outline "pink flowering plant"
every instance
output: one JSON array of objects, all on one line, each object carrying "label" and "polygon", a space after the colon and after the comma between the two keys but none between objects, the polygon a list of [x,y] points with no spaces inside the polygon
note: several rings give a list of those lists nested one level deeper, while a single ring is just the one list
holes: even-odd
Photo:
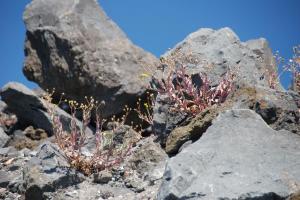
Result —
[{"label": "pink flowering plant", "polygon": [[[176,52],[169,57],[171,58],[162,58],[161,61],[162,66],[163,66],[169,70],[165,78],[160,79],[154,78],[156,84],[154,89],[159,94],[167,95],[171,106],[172,104],[173,109],[181,111],[191,115],[196,115],[201,112],[205,109],[215,104],[220,104],[224,102],[231,91],[232,91],[234,82],[235,75],[229,71],[222,77],[217,86],[212,87],[211,82],[208,77],[205,73],[200,73],[198,74],[201,80],[201,84],[197,85],[193,83],[192,76],[187,71],[187,67],[184,63],[188,62],[189,63],[197,64],[197,60],[188,55],[189,56],[184,55],[179,52]],[[176,57],[176,59],[172,58]]]}]

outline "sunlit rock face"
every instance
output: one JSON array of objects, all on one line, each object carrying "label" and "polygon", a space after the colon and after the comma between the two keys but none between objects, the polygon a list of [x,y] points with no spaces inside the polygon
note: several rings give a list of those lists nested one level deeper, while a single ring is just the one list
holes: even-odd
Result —
[{"label": "sunlit rock face", "polygon": [[25,53],[26,57],[23,70],[24,74],[28,79],[37,83],[44,89],[50,89],[55,88],[57,96],[64,92],[68,98],[80,101],[84,101],[84,96],[92,96],[100,101],[105,101],[106,105],[101,114],[105,117],[120,113],[126,104],[132,104],[135,99],[143,94],[148,83],[148,79],[141,79],[141,74],[145,73],[145,68],[156,66],[157,60],[152,54],[146,52],[132,43],[121,30],[104,12],[95,0],[68,0],[64,1],[56,0],[49,1],[39,0],[33,0],[26,8],[23,18],[27,29],[25,47]]}]

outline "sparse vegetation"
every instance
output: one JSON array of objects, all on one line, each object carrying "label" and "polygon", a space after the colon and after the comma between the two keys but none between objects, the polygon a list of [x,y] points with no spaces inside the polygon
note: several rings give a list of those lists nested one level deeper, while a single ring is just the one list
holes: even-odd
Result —
[{"label": "sparse vegetation", "polygon": [[[194,116],[201,112],[208,107],[216,104],[220,104],[224,102],[231,91],[233,87],[233,85],[235,74],[229,71],[223,76],[217,86],[212,87],[211,82],[208,77],[205,73],[194,74],[193,76],[197,76],[200,82],[196,84],[193,80],[192,75],[187,72],[187,65],[184,63],[191,63],[195,65],[199,64],[199,61],[195,59],[190,55],[182,55],[179,50],[172,53],[169,57],[160,59],[162,71],[166,69],[167,73],[165,76],[160,79],[153,77],[155,83],[153,89],[160,94],[167,95],[170,104],[172,108],[186,113]],[[212,66],[206,63],[208,69],[212,67]]]},{"label": "sparse vegetation", "polygon": [[150,125],[153,125],[153,109],[155,102],[155,95],[153,93],[147,92],[147,95],[146,102],[143,103],[141,99],[139,99],[134,110],[137,113],[139,118],[144,121]]},{"label": "sparse vegetation", "polygon": [[293,47],[293,54],[292,58],[287,61],[282,57],[280,56],[278,51],[275,52],[274,58],[276,62],[277,67],[282,69],[282,73],[278,73],[274,71],[266,71],[269,75],[269,80],[268,80],[270,88],[275,89],[275,86],[280,83],[280,79],[283,74],[287,72],[291,73],[291,89],[299,93],[300,91],[300,45]]},{"label": "sparse vegetation", "polygon": [[[103,124],[105,120],[101,118],[99,110],[100,104],[92,98],[86,98],[86,104],[80,104],[75,101],[66,101],[70,107],[72,119],[70,123],[69,132],[63,129],[63,125],[59,117],[55,112],[55,105],[51,104],[52,100],[52,94],[48,94],[43,97],[47,103],[48,112],[50,113],[50,117],[54,127],[53,128],[56,142],[60,148],[65,154],[69,160],[71,166],[88,175],[94,172],[101,171],[105,169],[110,169],[119,165],[128,154],[129,156],[132,145],[131,140],[127,141],[121,145],[116,145],[114,139],[114,131],[118,129],[118,127],[123,125],[127,115],[123,115],[122,120],[115,120],[113,124],[112,134],[105,134],[102,130]],[[88,125],[90,124],[92,112],[94,112],[96,117],[95,122],[96,126],[95,137],[96,148],[90,156],[85,154],[82,150],[87,141],[87,133]],[[82,121],[80,126],[75,116],[79,111],[82,115]]]}]

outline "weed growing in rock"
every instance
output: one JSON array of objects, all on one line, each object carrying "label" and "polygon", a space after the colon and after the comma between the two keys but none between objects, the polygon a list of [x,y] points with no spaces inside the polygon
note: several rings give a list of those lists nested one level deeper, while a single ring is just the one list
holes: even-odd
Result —
[{"label": "weed growing in rock", "polygon": [[134,110],[138,115],[138,117],[147,123],[149,124],[147,125],[153,125],[153,109],[155,101],[155,97],[153,93],[147,92],[147,97],[146,102],[143,103],[141,99],[139,99]]},{"label": "weed growing in rock", "polygon": [[292,89],[300,94],[300,45],[299,45],[293,48],[293,56],[285,66],[285,71],[288,71],[292,73]]},{"label": "weed growing in rock", "polygon": [[[105,169],[110,169],[121,164],[125,157],[129,155],[132,145],[130,140],[126,141],[121,145],[116,145],[114,138],[114,131],[124,124],[127,115],[122,116],[122,120],[117,120],[113,123],[115,127],[111,130],[112,134],[108,134],[102,131],[103,123],[106,121],[100,117],[100,110],[101,104],[100,104],[92,98],[86,98],[86,103],[79,103],[75,101],[64,101],[68,103],[71,113],[71,120],[69,124],[69,131],[66,131],[60,118],[55,112],[56,105],[52,104],[52,93],[44,96],[50,117],[53,124],[53,131],[55,136],[56,142],[60,148],[65,154],[69,160],[71,166],[81,171],[85,174],[88,175],[94,172],[101,171]],[[92,113],[95,113],[95,121],[96,127],[94,139],[95,141],[95,150],[91,153],[87,153],[83,151],[87,143],[87,140],[92,136],[88,127],[91,121],[91,117]],[[75,115],[81,113],[83,121],[79,122]]]},{"label": "weed growing in rock", "polygon": [[[187,71],[188,67],[185,63],[196,65],[200,63],[190,55],[184,55],[177,51],[169,57],[165,58],[161,58],[161,66],[162,70],[167,69],[167,74],[160,79],[153,77],[155,83],[153,89],[162,95],[167,95],[169,100],[169,104],[175,109],[195,116],[196,115],[201,112],[208,107],[214,104],[219,104],[224,102],[231,91],[233,87],[234,76],[235,77],[234,73],[229,72],[225,74],[217,85],[212,87],[211,82],[208,77],[205,73],[200,73],[192,75]],[[192,79],[197,79],[199,83],[197,83]],[[208,69],[212,66],[207,64]]]}]

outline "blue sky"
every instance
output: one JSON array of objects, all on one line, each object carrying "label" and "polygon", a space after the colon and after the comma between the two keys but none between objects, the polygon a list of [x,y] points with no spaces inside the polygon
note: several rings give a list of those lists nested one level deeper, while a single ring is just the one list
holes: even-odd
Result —
[{"label": "blue sky", "polygon": [[[278,50],[283,57],[289,58],[292,54],[292,47],[300,43],[300,0],[196,0],[100,0],[100,3],[105,11],[123,30],[134,43],[151,52],[155,55],[159,56],[185,38],[189,33],[193,32],[202,27],[212,28],[216,29],[227,26],[233,29],[242,41],[262,37],[268,40],[273,51]],[[1,29],[0,36],[0,87],[9,81],[19,81],[30,87],[35,87],[36,85],[26,80],[22,73],[22,66],[24,58],[23,48],[24,44],[25,30],[22,20],[22,14],[25,7],[31,0],[1,0],[0,5],[0,25]],[[285,86],[288,86],[288,77],[284,76],[282,81]]]}]

